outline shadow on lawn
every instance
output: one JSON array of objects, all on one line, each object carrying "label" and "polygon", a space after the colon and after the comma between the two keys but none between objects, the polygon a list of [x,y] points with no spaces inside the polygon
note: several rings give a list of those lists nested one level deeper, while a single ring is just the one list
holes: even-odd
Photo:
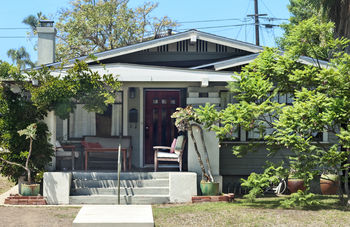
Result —
[{"label": "shadow on lawn", "polygon": [[257,198],[255,202],[251,202],[246,199],[237,199],[236,202],[237,203],[242,206],[254,208],[269,209],[291,209],[314,210],[332,210],[349,211],[350,209],[340,204],[338,196],[330,196],[317,195],[316,194],[315,199],[321,203],[319,205],[315,205],[303,207],[287,208],[283,208],[281,205],[281,201],[282,201],[289,198],[289,196],[270,196],[261,198]]}]

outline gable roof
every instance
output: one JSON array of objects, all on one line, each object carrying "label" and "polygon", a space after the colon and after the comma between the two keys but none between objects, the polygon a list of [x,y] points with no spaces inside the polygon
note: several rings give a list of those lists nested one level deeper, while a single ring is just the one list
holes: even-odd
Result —
[{"label": "gable roof", "polygon": [[[210,67],[214,67],[215,71],[218,71],[226,69],[244,65],[249,63],[256,59],[258,57],[259,53],[255,53],[255,54],[248,55],[234,58],[222,61],[214,62],[209,64],[201,65],[194,67],[189,68],[192,69],[200,69]],[[306,64],[316,66],[320,65],[320,67],[325,68],[329,67],[329,63],[328,61],[318,60],[318,63],[316,59],[310,57],[304,56],[300,56],[298,60],[299,63]],[[284,52],[280,53],[283,54]]]},{"label": "gable roof", "polygon": [[[234,48],[239,49],[253,53],[260,53],[263,49],[262,47],[249,43],[212,34],[195,30],[189,30],[184,32],[160,38],[139,43],[106,51],[93,54],[97,58],[92,60],[85,56],[76,58],[69,60],[67,65],[68,67],[76,60],[84,60],[88,63],[99,61],[136,52],[177,42],[190,39],[192,42],[196,42],[198,39],[230,47]],[[54,63],[48,64],[45,66],[56,66],[61,64],[61,62]]]}]

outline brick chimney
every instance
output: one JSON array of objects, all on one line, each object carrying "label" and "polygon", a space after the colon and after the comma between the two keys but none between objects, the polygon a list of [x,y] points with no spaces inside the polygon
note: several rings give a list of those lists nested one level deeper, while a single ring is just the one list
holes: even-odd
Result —
[{"label": "brick chimney", "polygon": [[55,45],[56,29],[53,27],[54,21],[44,20],[40,20],[39,25],[37,28],[38,38],[38,58],[37,65],[41,66],[39,65],[47,64],[55,62]]}]

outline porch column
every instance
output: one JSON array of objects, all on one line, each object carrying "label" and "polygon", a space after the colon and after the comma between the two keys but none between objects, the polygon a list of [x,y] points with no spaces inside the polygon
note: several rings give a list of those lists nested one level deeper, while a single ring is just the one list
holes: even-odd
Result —
[{"label": "porch column", "polygon": [[[207,149],[211,166],[212,172],[215,182],[218,182],[220,185],[220,193],[222,190],[222,177],[219,170],[220,165],[220,153],[219,140],[216,136],[215,132],[210,132],[206,130],[203,130],[204,141]],[[198,177],[198,183],[201,179],[202,175],[200,166],[198,160],[197,155],[194,149],[194,144],[192,138],[188,135],[188,172],[196,172]],[[203,151],[203,144],[201,143],[200,134],[199,130],[194,130],[194,136],[197,142],[198,148],[202,158],[205,167],[207,170],[207,165],[205,161],[206,157]]]},{"label": "porch column", "polygon": [[[56,117],[54,111],[49,111],[51,112],[48,112],[46,117],[44,118],[44,122],[47,124],[50,135],[49,140],[49,141],[55,148],[56,140]],[[50,171],[55,171],[56,169],[56,159],[55,154],[52,158],[52,159],[47,168]]]},{"label": "porch column", "polygon": [[[215,132],[203,130],[204,141],[207,148],[208,153],[214,179],[214,180],[220,184],[220,193],[222,190],[222,186],[223,180],[220,174],[220,149],[219,140],[216,136]],[[205,87],[207,88],[199,87],[189,87],[188,90],[187,105],[193,105],[194,107],[203,106],[207,103],[219,105],[221,100],[219,96],[219,90],[214,87]],[[194,144],[191,137],[188,135],[188,171],[192,172],[196,172],[198,177],[198,186],[201,179],[201,170],[196,153],[194,149]],[[201,143],[200,132],[195,130],[194,135],[197,142],[198,148],[201,154],[202,160],[206,168],[205,156],[203,152],[203,144]],[[208,93],[208,97],[199,97],[199,93]]]}]

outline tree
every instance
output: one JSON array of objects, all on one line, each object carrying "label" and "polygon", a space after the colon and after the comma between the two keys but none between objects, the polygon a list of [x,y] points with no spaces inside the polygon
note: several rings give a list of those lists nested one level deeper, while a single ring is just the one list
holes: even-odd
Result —
[{"label": "tree", "polygon": [[[0,160],[6,163],[7,164],[18,166],[26,170],[27,174],[28,184],[31,184],[32,177],[31,176],[31,169],[29,166],[29,161],[32,154],[33,143],[33,139],[34,141],[36,137],[36,133],[37,125],[34,123],[30,125],[25,129],[19,130],[18,133],[21,136],[25,135],[27,140],[28,138],[29,140],[29,151],[23,152],[21,154],[22,156],[26,156],[26,160],[25,165],[23,165],[20,163],[12,162],[5,159],[0,156]],[[8,153],[10,152],[5,152],[5,154]],[[2,153],[0,153],[0,154],[4,154]]]},{"label": "tree", "polygon": [[14,64],[16,64],[19,69],[25,69],[27,65],[28,66],[33,67],[36,65],[30,60],[30,56],[29,54],[23,46],[18,49],[9,49],[7,52],[8,57],[10,57]]},{"label": "tree", "polygon": [[158,5],[157,3],[147,2],[136,8],[128,8],[128,0],[76,0],[71,2],[70,8],[64,9],[60,12],[60,16],[59,21],[56,25],[58,32],[58,40],[56,52],[56,59],[60,60],[65,59],[71,59],[75,57],[85,56],[95,52],[104,51],[127,45],[141,41],[151,33],[154,37],[166,29],[175,27],[176,23],[166,17],[159,18],[151,17],[151,13]]},{"label": "tree", "polygon": [[[115,94],[120,87],[120,83],[115,76],[108,74],[101,75],[89,69],[86,63],[77,61],[72,68],[68,70],[64,70],[44,68],[30,71],[25,74],[20,73],[19,69],[3,62],[0,65],[0,150],[10,151],[0,156],[1,174],[8,176],[15,182],[23,173],[23,168],[18,165],[12,165],[8,163],[18,163],[23,166],[26,166],[26,156],[22,153],[30,147],[31,141],[26,140],[17,133],[34,122],[37,126],[36,131],[36,138],[32,143],[32,154],[30,160],[27,164],[37,173],[45,170],[46,165],[51,161],[51,157],[53,154],[52,144],[48,143],[48,130],[46,124],[42,122],[48,111],[54,110],[57,116],[63,119],[68,118],[70,113],[73,112],[77,102],[85,103],[84,107],[89,111],[102,112],[107,108],[107,105],[114,102]],[[34,85],[28,81],[38,80],[38,85]]]},{"label": "tree", "polygon": [[[350,56],[344,51],[350,41],[346,39],[335,39],[333,34],[332,23],[315,23],[319,20],[314,17],[291,27],[290,32],[284,37],[286,52],[282,53],[276,49],[266,48],[255,61],[246,66],[239,75],[235,77],[236,81],[229,84],[230,90],[235,93],[237,103],[229,104],[225,109],[218,111],[207,105],[200,115],[211,127],[221,139],[226,138],[241,127],[245,130],[259,133],[260,137],[266,141],[270,155],[288,150],[292,152],[288,165],[283,168],[293,169],[299,177],[303,178],[307,184],[318,174],[323,171],[333,171],[339,174],[344,170],[346,174],[344,178],[347,197],[343,198],[341,192],[340,199],[346,206],[350,195],[347,185],[350,156],[350,94],[349,90],[350,82]],[[243,155],[248,151],[254,151],[256,145],[253,141],[246,145],[239,145],[232,148],[235,155]],[[320,143],[318,136],[320,132],[326,132],[336,137],[327,144]],[[312,198],[312,194],[299,193],[291,198],[294,202],[302,202]],[[312,65],[301,64],[298,58],[303,55],[310,55],[314,61]],[[280,103],[277,98],[281,95],[287,95],[293,99],[293,103]],[[320,59],[329,59],[331,63],[325,68],[321,67]],[[341,151],[341,147],[346,149]]]},{"label": "tree", "polygon": [[293,15],[290,20],[291,22],[296,24],[301,21],[307,19],[311,18],[313,15],[318,14],[328,21],[334,22],[335,26],[335,30],[334,34],[338,37],[343,37],[350,38],[350,23],[348,19],[350,15],[350,7],[349,9],[350,1],[348,0],[290,0],[290,4],[289,9]]},{"label": "tree", "polygon": [[38,15],[30,15],[23,19],[22,23],[27,25],[30,26],[31,30],[31,32],[33,35],[36,34],[36,29],[39,24],[40,20],[45,20],[48,18],[41,12],[40,12],[36,14]]},{"label": "tree", "polygon": [[[23,152],[27,150],[30,144],[30,142],[19,135],[17,131],[24,129],[30,124],[37,123],[36,136],[36,140],[33,141],[32,148],[32,157],[28,164],[33,171],[33,176],[37,173],[45,170],[45,168],[50,161],[53,154],[52,145],[48,141],[48,129],[45,123],[41,122],[47,112],[38,110],[28,98],[28,93],[23,86],[25,79],[19,72],[18,68],[11,66],[5,62],[0,63],[0,76],[1,80],[0,85],[0,150],[8,152],[1,155],[0,168],[1,175],[7,176],[13,181],[17,181],[19,177],[24,174],[24,170],[21,166],[9,164],[6,162],[17,163],[25,167],[26,163],[26,156]],[[6,82],[6,80],[18,82],[19,88],[17,91],[13,89],[13,82]]]},{"label": "tree", "polygon": [[[197,114],[198,110],[195,112],[191,105],[184,108],[177,108],[175,113],[173,113],[171,117],[176,119],[175,124],[179,131],[184,131],[182,132],[188,131],[194,144],[195,151],[199,162],[202,174],[202,180],[206,182],[214,182],[214,178],[213,178],[211,166],[208,153],[205,142],[203,134],[203,130],[201,125],[201,121]],[[193,133],[194,129],[200,133],[200,140],[203,145],[203,150],[207,166],[207,170],[205,167],[200,153],[198,148],[197,141]]]}]

